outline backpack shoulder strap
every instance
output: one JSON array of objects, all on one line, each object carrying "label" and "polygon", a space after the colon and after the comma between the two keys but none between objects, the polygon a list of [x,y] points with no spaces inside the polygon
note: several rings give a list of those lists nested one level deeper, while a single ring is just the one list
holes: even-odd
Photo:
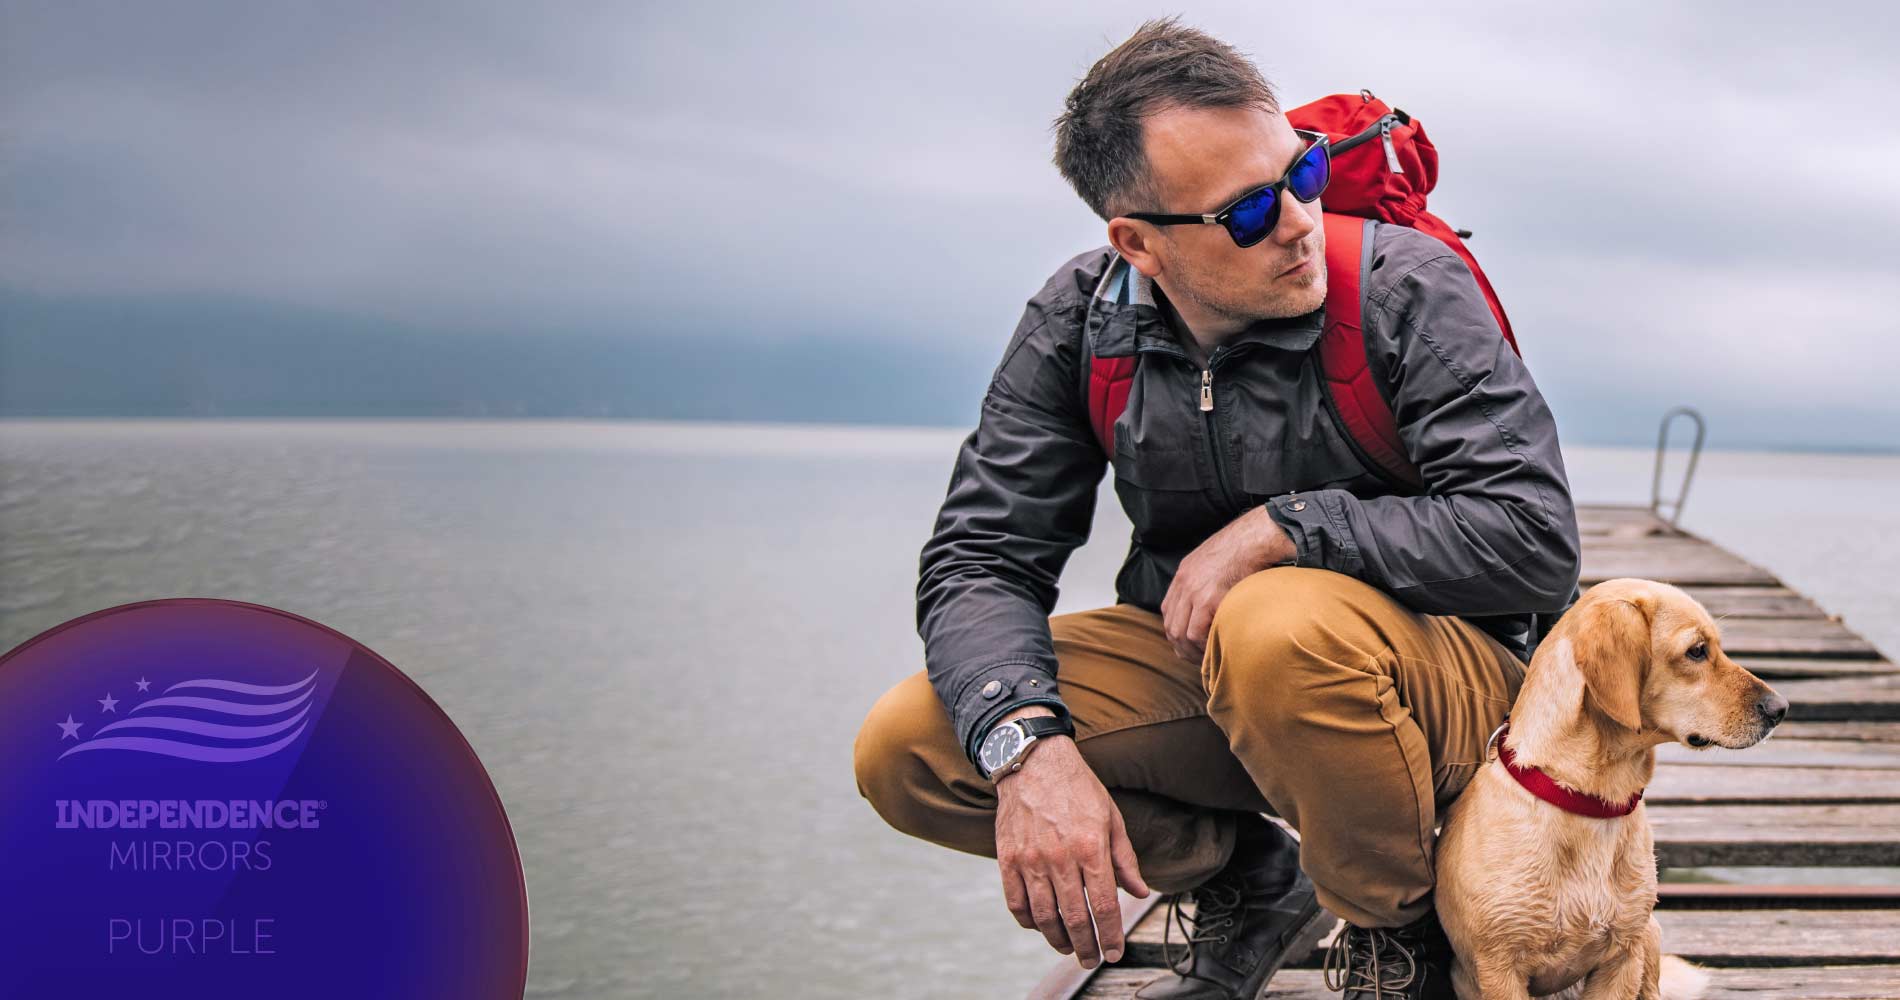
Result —
[{"label": "backpack shoulder strap", "polygon": [[1409,459],[1398,433],[1395,418],[1378,384],[1378,375],[1370,364],[1363,328],[1364,291],[1370,271],[1373,220],[1328,213],[1323,215],[1326,232],[1327,291],[1324,328],[1319,345],[1320,362],[1330,408],[1370,466],[1409,490],[1423,489],[1423,478]]},{"label": "backpack shoulder strap", "polygon": [[[1094,337],[1086,319],[1082,336],[1086,384],[1083,388],[1086,412],[1097,439],[1106,455],[1112,460],[1114,455],[1114,424],[1126,406],[1135,373],[1136,358],[1133,354],[1123,357],[1097,357],[1093,352]],[[1117,254],[1112,259],[1095,294],[1096,299],[1112,292],[1120,304],[1126,305],[1130,296],[1130,284],[1133,279],[1130,265]]]},{"label": "backpack shoulder strap", "polygon": [[[1325,325],[1318,349],[1329,408],[1369,466],[1409,490],[1423,489],[1423,478],[1409,460],[1397,431],[1396,421],[1377,383],[1377,375],[1368,361],[1362,321],[1364,277],[1370,270],[1372,220],[1327,213],[1324,217],[1327,233],[1328,294],[1325,303]],[[1098,441],[1111,460],[1114,454],[1114,424],[1126,405],[1135,370],[1136,357],[1096,357],[1092,351],[1092,339],[1085,330],[1083,337],[1086,364],[1085,409]],[[1103,279],[1101,288],[1110,290],[1128,264],[1117,256]]]}]

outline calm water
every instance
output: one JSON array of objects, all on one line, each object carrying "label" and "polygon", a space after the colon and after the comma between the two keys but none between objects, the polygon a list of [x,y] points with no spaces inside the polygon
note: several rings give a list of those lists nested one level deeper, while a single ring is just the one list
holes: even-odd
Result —
[{"label": "calm water", "polygon": [[[1004,911],[993,861],[959,855],[889,831],[855,792],[851,738],[873,699],[922,662],[911,613],[917,554],[942,498],[960,432],[697,425],[318,421],[314,422],[0,422],[0,648],[98,608],[160,596],[221,596],[277,606],[328,623],[375,648],[427,688],[467,734],[500,787],[525,858],[534,932],[530,997],[1020,995],[1056,956]],[[1703,456],[1683,523],[1776,572],[1889,651],[1900,650],[1900,458],[1709,452]],[[1649,450],[1577,448],[1567,452],[1573,489],[1583,501],[1646,502]],[[1095,539],[1072,560],[1058,611],[1107,604],[1127,532],[1111,494],[1105,494]]]}]

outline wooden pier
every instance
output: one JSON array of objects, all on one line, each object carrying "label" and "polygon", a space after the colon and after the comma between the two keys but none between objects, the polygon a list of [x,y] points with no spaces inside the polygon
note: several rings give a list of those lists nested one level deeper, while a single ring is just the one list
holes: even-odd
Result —
[{"label": "wooden pier", "polygon": [[[1673,743],[1660,748],[1658,773],[1645,795],[1663,881],[1658,908],[1665,951],[1713,968],[1710,996],[1779,1000],[1835,998],[1900,998],[1900,886],[1803,885],[1799,876],[1757,886],[1671,880],[1671,869],[1738,866],[1807,869],[1858,866],[1900,869],[1900,670],[1863,638],[1774,575],[1707,541],[1673,528],[1648,507],[1586,506],[1578,508],[1584,545],[1583,586],[1624,575],[1670,582],[1693,594],[1720,622],[1725,652],[1787,696],[1792,709],[1770,742],[1748,750],[1692,750]],[[1129,943],[1121,963],[1086,972],[1066,957],[1029,994],[1039,1000],[1125,998],[1163,969],[1161,895],[1144,900],[1123,897]],[[1317,949],[1276,974],[1265,996],[1314,1000],[1339,997],[1322,986]]]}]

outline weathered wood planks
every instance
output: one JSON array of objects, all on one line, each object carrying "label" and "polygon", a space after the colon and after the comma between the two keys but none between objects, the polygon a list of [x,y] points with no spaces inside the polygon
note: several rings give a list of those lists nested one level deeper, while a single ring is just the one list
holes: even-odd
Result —
[{"label": "weathered wood planks", "polygon": [[1900,805],[1881,803],[1832,804],[1660,805],[1646,810],[1655,833],[1658,862],[1664,867],[1756,866],[1810,867],[1819,866],[1900,866]]},{"label": "weathered wood planks", "polygon": [[1853,632],[1841,622],[1824,618],[1788,618],[1758,619],[1732,616],[1718,617],[1717,625],[1721,632],[1721,647],[1728,655],[1758,657],[1785,656],[1854,658],[1882,661],[1879,650],[1864,638]]},{"label": "weathered wood planks", "polygon": [[1634,577],[1662,580],[1679,586],[1698,585],[1732,586],[1737,585],[1779,586],[1779,581],[1770,573],[1731,553],[1694,538],[1657,537],[1633,541],[1618,540],[1599,542],[1589,538],[1584,539],[1581,578],[1585,586],[1608,579]]},{"label": "weathered wood planks", "polygon": [[[1814,966],[1779,968],[1732,968],[1716,970],[1704,1000],[1859,1000],[1900,996],[1900,964],[1847,966]],[[1278,973],[1263,996],[1272,1000],[1338,1000],[1341,994],[1325,989],[1318,970],[1291,969]],[[1115,967],[1101,971],[1084,995],[1092,1000],[1122,1000],[1130,997],[1160,970]]]},{"label": "weathered wood planks", "polygon": [[[1900,965],[1900,909],[1826,909],[1787,906],[1771,908],[1731,909],[1658,909],[1665,950],[1694,962],[1722,966],[1757,966],[1879,964]],[[1128,946],[1121,965],[1164,966],[1162,929],[1166,907],[1158,907],[1128,933]],[[1290,967],[1316,967],[1331,936],[1330,932],[1313,953],[1290,960]],[[1178,931],[1173,938],[1173,951],[1177,958],[1183,953]]]},{"label": "weathered wood planks", "polygon": [[1829,618],[1828,613],[1806,595],[1780,586],[1689,586],[1681,588],[1701,603],[1718,619],[1728,616],[1762,619],[1803,618]]},{"label": "weathered wood planks", "polygon": [[1790,702],[1789,718],[1807,721],[1900,721],[1900,675],[1884,674],[1872,676],[1777,680],[1770,683]]}]

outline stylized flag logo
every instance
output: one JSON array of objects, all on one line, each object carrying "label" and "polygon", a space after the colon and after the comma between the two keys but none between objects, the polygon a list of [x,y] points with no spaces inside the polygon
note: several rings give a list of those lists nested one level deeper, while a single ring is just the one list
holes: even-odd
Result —
[{"label": "stylized flag logo", "polygon": [[[317,671],[297,683],[275,687],[214,678],[191,679],[174,683],[155,696],[133,706],[123,718],[101,725],[90,738],[81,739],[78,731],[85,723],[75,722],[69,712],[65,722],[57,723],[61,740],[82,739],[60,755],[60,759],[88,751],[128,751],[213,763],[237,763],[265,758],[291,745],[307,728]],[[118,700],[109,693],[99,701],[101,713],[118,714]],[[142,678],[135,685],[139,691],[149,690],[150,682]]]}]

